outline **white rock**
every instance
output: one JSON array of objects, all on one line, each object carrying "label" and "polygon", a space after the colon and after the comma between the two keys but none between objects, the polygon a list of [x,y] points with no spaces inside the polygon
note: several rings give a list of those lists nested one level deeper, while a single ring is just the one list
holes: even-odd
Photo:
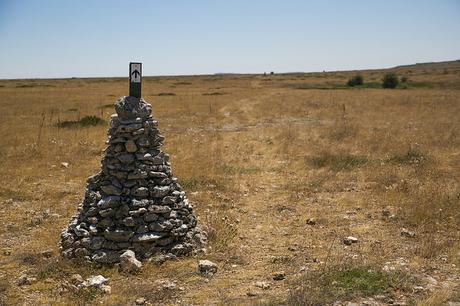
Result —
[{"label": "white rock", "polygon": [[135,254],[132,250],[126,250],[120,257],[120,263],[119,270],[123,272],[134,273],[138,273],[142,267],[142,263],[138,260],[136,259]]},{"label": "white rock", "polygon": [[347,236],[349,237],[345,237],[343,240],[343,243],[347,245],[352,245],[350,244],[356,243],[358,242],[358,238],[351,236]]},{"label": "white rock", "polygon": [[17,282],[17,285],[20,286],[26,285],[30,285],[36,282],[38,280],[34,277],[30,277],[26,274],[22,274],[19,278]]},{"label": "white rock", "polygon": [[61,166],[65,168],[68,168],[69,167],[69,163],[67,162],[61,162]]},{"label": "white rock", "polygon": [[414,238],[416,236],[415,232],[407,230],[408,229],[403,228],[401,231],[401,236],[407,237],[410,238]]},{"label": "white rock", "polygon": [[217,265],[211,261],[207,260],[200,260],[198,265],[198,269],[201,274],[206,275],[212,275],[216,273],[218,269]]},{"label": "white rock", "polygon": [[269,289],[270,287],[270,283],[265,281],[259,281],[255,283],[255,286],[259,288],[261,288],[265,290]]},{"label": "white rock", "polygon": [[87,279],[83,284],[84,287],[87,287],[102,288],[100,287],[105,284],[110,280],[101,275],[96,275],[98,276],[94,276]]},{"label": "white rock", "polygon": [[137,298],[135,302],[137,306],[138,305],[144,305],[146,303],[146,299],[141,297],[142,298]]}]

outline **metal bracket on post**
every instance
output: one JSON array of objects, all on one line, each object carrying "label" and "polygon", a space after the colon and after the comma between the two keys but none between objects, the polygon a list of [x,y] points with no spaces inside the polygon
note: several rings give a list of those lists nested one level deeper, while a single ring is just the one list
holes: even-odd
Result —
[{"label": "metal bracket on post", "polygon": [[129,90],[129,95],[140,99],[141,97],[141,90],[142,68],[142,63],[137,63],[131,62],[129,66],[129,81],[130,85]]}]

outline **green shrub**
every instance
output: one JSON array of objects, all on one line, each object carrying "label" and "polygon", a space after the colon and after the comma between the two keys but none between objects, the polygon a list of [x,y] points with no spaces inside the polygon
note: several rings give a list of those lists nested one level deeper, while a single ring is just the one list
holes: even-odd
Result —
[{"label": "green shrub", "polygon": [[396,73],[394,73],[390,72],[385,75],[383,79],[383,83],[382,84],[383,88],[392,88],[392,89],[397,87],[399,83],[399,79]]},{"label": "green shrub", "polygon": [[351,87],[363,85],[363,76],[358,74],[359,75],[356,75],[347,81],[347,86]]}]

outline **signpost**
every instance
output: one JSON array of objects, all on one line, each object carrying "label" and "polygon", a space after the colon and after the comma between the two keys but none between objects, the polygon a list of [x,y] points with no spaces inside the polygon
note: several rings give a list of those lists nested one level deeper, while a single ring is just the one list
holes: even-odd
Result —
[{"label": "signpost", "polygon": [[137,98],[141,98],[141,89],[142,67],[142,63],[137,63],[131,62],[129,68],[129,81],[130,85],[129,90],[129,95]]}]

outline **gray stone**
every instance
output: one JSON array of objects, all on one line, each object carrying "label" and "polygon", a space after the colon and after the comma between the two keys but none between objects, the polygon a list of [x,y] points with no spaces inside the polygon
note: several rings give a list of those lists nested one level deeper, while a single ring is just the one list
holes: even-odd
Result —
[{"label": "gray stone", "polygon": [[165,221],[161,222],[153,222],[149,224],[149,229],[152,231],[159,232],[163,232],[171,230],[173,226],[170,221]]},{"label": "gray stone", "polygon": [[169,191],[170,191],[170,187],[168,186],[160,186],[162,187],[154,186],[150,191],[151,196],[157,198],[162,198],[167,195],[168,195]]},{"label": "gray stone", "polygon": [[147,222],[152,222],[158,220],[159,216],[157,214],[153,213],[148,213],[144,215],[144,220]]},{"label": "gray stone", "polygon": [[146,213],[147,211],[147,209],[145,208],[139,208],[138,210],[132,211],[129,212],[129,215],[133,217],[138,217]]},{"label": "gray stone", "polygon": [[105,186],[101,186],[101,189],[105,194],[110,195],[114,195],[118,196],[121,195],[121,189],[118,188],[112,185],[103,185]]},{"label": "gray stone", "polygon": [[163,204],[168,205],[172,205],[176,203],[176,197],[172,196],[165,196],[162,201]]},{"label": "gray stone", "polygon": [[144,207],[149,206],[147,205],[151,202],[149,200],[145,199],[137,200],[139,199],[132,199],[131,205],[133,206],[131,207]]},{"label": "gray stone", "polygon": [[200,260],[198,264],[198,269],[199,273],[206,276],[211,276],[218,272],[218,265],[209,260]]},{"label": "gray stone", "polygon": [[148,188],[144,187],[140,187],[131,190],[131,194],[136,197],[147,197],[149,195],[149,191]]},{"label": "gray stone", "polygon": [[152,205],[148,207],[148,211],[157,214],[162,214],[171,212],[171,208],[168,206]]},{"label": "gray stone", "polygon": [[148,173],[149,177],[156,178],[166,178],[168,177],[166,173],[160,172],[151,171]]},{"label": "gray stone", "polygon": [[124,219],[123,220],[123,224],[128,227],[132,227],[136,225],[136,224],[133,218],[132,217],[128,217]]},{"label": "gray stone", "polygon": [[121,163],[125,164],[129,164],[133,162],[134,160],[134,155],[132,154],[128,154],[129,153],[125,154],[121,154],[117,156],[118,159]]},{"label": "gray stone", "polygon": [[162,156],[155,156],[152,160],[153,164],[156,165],[160,165],[164,164],[164,160]]},{"label": "gray stone", "polygon": [[103,264],[110,264],[114,263],[119,262],[119,256],[118,252],[110,251],[97,251],[92,255],[91,259],[95,262],[97,262]]},{"label": "gray stone", "polygon": [[104,235],[105,239],[117,242],[122,242],[129,241],[129,240],[134,234],[134,232],[132,231],[124,230],[120,230],[119,229],[112,231],[107,231],[109,230],[104,231]]},{"label": "gray stone", "polygon": [[142,266],[142,263],[138,260],[136,259],[135,254],[132,250],[126,250],[120,257],[120,262],[119,269],[121,272],[125,272],[133,274],[139,272]]},{"label": "gray stone", "polygon": [[133,119],[137,118],[146,119],[150,116],[151,110],[151,105],[147,103],[142,99],[140,99],[131,96],[127,96],[120,99],[115,103],[115,109],[120,119]]},{"label": "gray stone", "polygon": [[106,240],[102,237],[93,237],[92,236],[91,241],[89,248],[93,250],[97,250],[101,249],[103,244],[105,241]]},{"label": "gray stone", "polygon": [[148,176],[147,172],[138,169],[133,172],[128,174],[127,178],[129,179],[127,180],[144,179],[148,177]]},{"label": "gray stone", "polygon": [[350,244],[356,243],[358,242],[358,238],[351,236],[347,236],[349,237],[345,237],[343,240],[343,243],[347,245],[352,245]]},{"label": "gray stone", "polygon": [[117,207],[121,202],[120,203],[121,199],[120,196],[106,196],[108,197],[103,197],[97,204],[98,208],[100,209],[104,209],[108,208]]}]

